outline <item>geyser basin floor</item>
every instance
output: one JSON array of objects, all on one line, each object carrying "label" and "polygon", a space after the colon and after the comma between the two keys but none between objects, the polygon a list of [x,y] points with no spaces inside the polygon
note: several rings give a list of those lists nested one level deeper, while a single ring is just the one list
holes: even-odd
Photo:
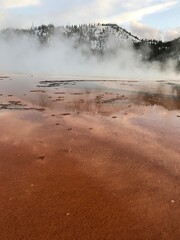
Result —
[{"label": "geyser basin floor", "polygon": [[140,81],[135,82],[127,81],[69,81],[63,82],[57,79],[49,86],[49,82],[45,79],[25,76],[13,76],[4,78],[1,75],[0,88],[0,210],[0,240],[17,240],[21,239],[32,240],[66,239],[107,240],[156,239],[179,240],[180,210],[179,205],[180,187],[179,183],[180,157],[180,130],[179,83],[171,81],[167,82],[155,82],[147,87]]}]

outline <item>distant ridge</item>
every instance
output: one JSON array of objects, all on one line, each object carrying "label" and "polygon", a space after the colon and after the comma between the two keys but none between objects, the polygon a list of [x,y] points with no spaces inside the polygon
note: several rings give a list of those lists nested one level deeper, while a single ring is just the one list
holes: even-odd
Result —
[{"label": "distant ridge", "polygon": [[37,38],[42,44],[50,44],[54,37],[58,38],[59,37],[67,39],[72,39],[74,43],[74,47],[85,45],[94,53],[100,53],[102,54],[107,51],[115,51],[123,47],[129,48],[132,46],[138,53],[143,60],[148,61],[159,61],[164,62],[172,59],[176,61],[179,68],[180,68],[180,37],[171,41],[165,42],[160,41],[151,39],[142,39],[132,34],[125,29],[120,27],[116,24],[110,23],[102,24],[90,24],[72,25],[53,27],[55,26],[51,24],[47,25],[42,25],[37,27],[33,27],[29,29],[5,29],[0,31],[0,39],[4,38],[8,40],[15,34],[19,36],[24,35]]}]

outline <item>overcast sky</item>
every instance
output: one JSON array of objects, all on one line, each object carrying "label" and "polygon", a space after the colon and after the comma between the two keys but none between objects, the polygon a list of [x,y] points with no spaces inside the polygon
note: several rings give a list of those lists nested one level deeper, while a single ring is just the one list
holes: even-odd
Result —
[{"label": "overcast sky", "polygon": [[180,36],[180,0],[106,0],[0,0],[0,28],[9,27],[31,27],[33,22],[34,25],[47,24],[51,23],[55,25],[77,24],[84,23],[92,23],[96,22],[105,23],[115,23],[127,29],[140,37],[147,38],[158,38],[168,40]]}]

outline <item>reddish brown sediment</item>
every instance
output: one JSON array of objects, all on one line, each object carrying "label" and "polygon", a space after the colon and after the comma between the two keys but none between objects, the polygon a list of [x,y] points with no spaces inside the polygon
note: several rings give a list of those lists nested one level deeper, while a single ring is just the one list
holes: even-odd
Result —
[{"label": "reddish brown sediment", "polygon": [[0,80],[9,79],[11,77],[7,76],[0,76]]},{"label": "reddish brown sediment", "polygon": [[[42,113],[30,108],[34,102],[34,107],[41,105],[36,101],[29,101],[29,111],[4,109],[0,110],[0,227],[1,231],[0,240],[17,240],[22,239],[29,240],[70,239],[125,240],[138,239],[149,240],[160,239],[175,240],[179,239],[180,211],[179,203],[180,191],[179,179],[180,165],[180,129],[179,110],[168,111],[165,107],[148,105],[142,106],[133,101],[129,93],[121,94],[129,99],[108,101],[104,103],[101,101],[117,98],[113,92],[107,99],[101,94],[108,95],[104,92],[95,92],[87,95],[81,88],[84,97],[74,94],[73,86],[66,94],[66,102],[59,102],[52,105],[47,102]],[[28,98],[24,100],[12,97],[11,103],[28,102]],[[64,92],[63,87],[58,87],[59,92]],[[96,96],[101,96],[98,104]]]},{"label": "reddish brown sediment", "polygon": [[35,90],[30,90],[30,92],[35,93],[46,93],[46,91],[37,89]]}]

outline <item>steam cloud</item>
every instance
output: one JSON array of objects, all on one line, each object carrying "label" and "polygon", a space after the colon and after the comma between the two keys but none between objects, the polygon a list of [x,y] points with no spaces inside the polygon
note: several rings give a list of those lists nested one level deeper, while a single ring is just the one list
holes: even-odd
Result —
[{"label": "steam cloud", "polygon": [[61,37],[54,37],[49,45],[42,46],[36,38],[24,36],[12,35],[10,39],[0,39],[0,73],[26,73],[35,74],[33,73],[42,74],[67,75],[75,75],[93,77],[104,77],[134,79],[150,79],[154,78],[159,79],[174,79],[178,77],[174,70],[175,68],[173,62],[170,62],[162,69],[159,63],[147,63],[142,62],[138,54],[133,50],[132,46],[129,45],[125,47],[117,49],[113,49],[113,43],[109,43],[105,54],[102,56],[93,55],[88,47],[83,45],[83,46],[76,48],[73,40],[65,39]]}]

